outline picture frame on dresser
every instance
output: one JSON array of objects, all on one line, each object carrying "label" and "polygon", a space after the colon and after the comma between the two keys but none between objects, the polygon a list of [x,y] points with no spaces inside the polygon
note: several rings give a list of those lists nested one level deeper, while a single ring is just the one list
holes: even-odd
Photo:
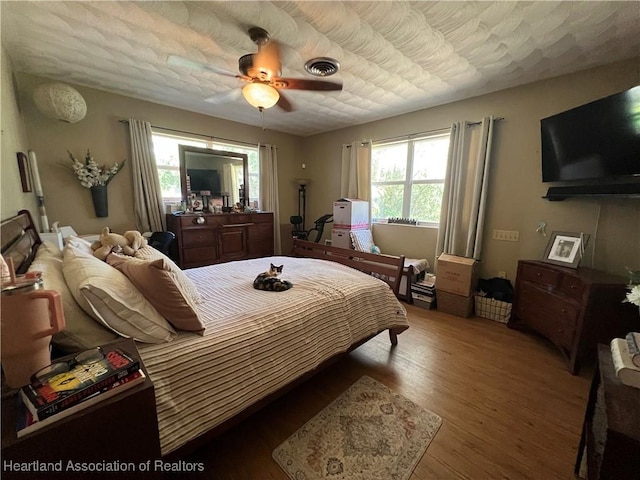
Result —
[{"label": "picture frame on dresser", "polygon": [[546,263],[573,268],[578,268],[584,254],[584,250],[588,241],[589,235],[583,233],[563,232],[553,231],[545,250],[542,261]]}]

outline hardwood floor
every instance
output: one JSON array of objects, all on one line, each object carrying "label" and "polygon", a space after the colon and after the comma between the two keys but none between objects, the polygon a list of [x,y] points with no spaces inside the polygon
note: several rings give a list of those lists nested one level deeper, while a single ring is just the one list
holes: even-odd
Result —
[{"label": "hardwood floor", "polygon": [[272,450],[364,374],[377,379],[392,389],[442,417],[443,424],[409,480],[444,479],[571,479],[593,367],[585,366],[577,377],[569,374],[564,360],[556,349],[542,338],[509,329],[506,325],[480,318],[466,319],[407,305],[411,328],[400,335],[398,347],[391,349],[387,333],[383,333],[189,456],[184,460],[204,462],[206,470],[201,474],[188,474],[187,478],[228,479],[288,479],[271,457]]}]

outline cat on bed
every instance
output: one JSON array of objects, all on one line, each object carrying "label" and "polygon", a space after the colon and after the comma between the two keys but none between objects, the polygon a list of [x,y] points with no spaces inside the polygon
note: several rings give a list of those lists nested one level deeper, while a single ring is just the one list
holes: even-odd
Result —
[{"label": "cat on bed", "polygon": [[270,269],[267,271],[259,274],[253,282],[253,287],[259,290],[274,291],[278,292],[287,290],[293,287],[292,286],[291,282],[277,278],[277,276],[283,271],[283,265],[277,266],[270,264]]}]

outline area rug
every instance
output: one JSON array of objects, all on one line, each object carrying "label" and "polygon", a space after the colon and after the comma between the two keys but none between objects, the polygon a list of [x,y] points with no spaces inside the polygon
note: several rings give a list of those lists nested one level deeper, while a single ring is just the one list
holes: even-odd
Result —
[{"label": "area rug", "polygon": [[273,451],[273,458],[291,479],[300,480],[407,480],[438,430],[442,422],[440,417],[424,409],[369,377],[363,376],[343,393]]}]

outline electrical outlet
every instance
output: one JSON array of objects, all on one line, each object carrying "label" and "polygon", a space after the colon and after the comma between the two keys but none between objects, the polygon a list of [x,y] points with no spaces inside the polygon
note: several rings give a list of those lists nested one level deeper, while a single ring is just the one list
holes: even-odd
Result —
[{"label": "electrical outlet", "polygon": [[508,278],[507,277],[507,275],[505,271],[498,271],[498,277],[504,279]]},{"label": "electrical outlet", "polygon": [[495,240],[515,242],[519,241],[519,231],[496,230],[493,230],[493,239]]}]

